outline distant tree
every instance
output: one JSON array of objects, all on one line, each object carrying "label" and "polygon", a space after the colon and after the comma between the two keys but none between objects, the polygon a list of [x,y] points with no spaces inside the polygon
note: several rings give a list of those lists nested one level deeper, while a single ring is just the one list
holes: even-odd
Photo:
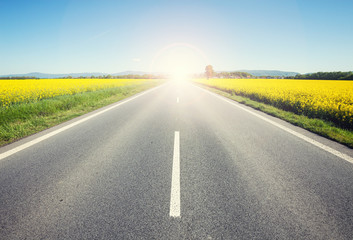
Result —
[{"label": "distant tree", "polygon": [[353,80],[353,73],[345,77],[342,77],[338,80]]},{"label": "distant tree", "polygon": [[351,76],[353,73],[351,72],[319,72],[315,73],[303,74],[298,74],[291,78],[298,79],[313,79],[330,80],[349,80],[353,77]]},{"label": "distant tree", "polygon": [[214,73],[214,71],[212,65],[207,65],[205,68],[205,74],[207,78],[208,79],[212,77]]}]

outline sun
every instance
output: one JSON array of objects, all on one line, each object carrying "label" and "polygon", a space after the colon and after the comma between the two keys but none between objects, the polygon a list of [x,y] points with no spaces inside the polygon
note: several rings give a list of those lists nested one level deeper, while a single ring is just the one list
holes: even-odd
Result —
[{"label": "sun", "polygon": [[160,72],[167,73],[171,78],[179,80],[185,79],[193,74],[202,72],[204,68],[207,63],[207,58],[203,52],[195,46],[185,43],[173,43],[161,49],[155,56],[151,65],[151,72]]}]

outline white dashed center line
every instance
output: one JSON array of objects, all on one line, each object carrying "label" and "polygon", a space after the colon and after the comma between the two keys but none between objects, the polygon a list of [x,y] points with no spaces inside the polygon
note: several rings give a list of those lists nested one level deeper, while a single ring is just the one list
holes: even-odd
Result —
[{"label": "white dashed center line", "polygon": [[170,217],[180,217],[180,136],[179,131],[175,131],[174,142],[173,164],[172,171],[172,180],[171,189],[170,208]]}]

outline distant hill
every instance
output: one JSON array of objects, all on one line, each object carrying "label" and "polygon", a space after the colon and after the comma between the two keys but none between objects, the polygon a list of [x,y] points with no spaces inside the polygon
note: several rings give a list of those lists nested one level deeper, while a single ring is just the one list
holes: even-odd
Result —
[{"label": "distant hill", "polygon": [[0,78],[11,77],[11,78],[22,77],[26,77],[45,78],[61,78],[70,76],[74,77],[78,77],[83,76],[83,77],[94,76],[101,76],[105,74],[103,73],[96,72],[88,73],[78,73],[60,74],[52,74],[36,72],[32,72],[32,73],[21,74],[17,74],[1,75]]},{"label": "distant hill", "polygon": [[[13,78],[20,77],[25,77],[44,78],[62,78],[70,76],[75,78],[80,77],[87,77],[94,76],[96,77],[105,75],[109,75],[108,73],[97,72],[79,73],[58,74],[52,74],[36,72],[31,72],[33,73],[19,74],[0,75],[0,78],[5,78],[9,77]],[[124,71],[126,72],[115,73],[110,75],[115,76],[132,75],[141,75],[148,74],[150,73],[139,71]]]},{"label": "distant hill", "polygon": [[[125,72],[113,73],[113,74],[98,72],[75,73],[61,74],[53,74],[37,72],[33,72],[24,74],[16,74],[0,75],[0,78],[5,78],[9,77],[13,78],[20,77],[24,77],[45,78],[64,78],[70,76],[76,78],[83,76],[81,77],[89,77],[93,76],[95,77],[107,75],[115,76],[132,75],[157,74],[156,75],[164,74],[162,73],[155,73],[139,71],[123,71]],[[290,72],[274,70],[240,70],[236,72],[245,72],[250,74],[254,76],[269,76],[288,77],[295,76],[300,73],[294,72]]]},{"label": "distant hill", "polygon": [[291,72],[275,70],[239,70],[239,72],[246,72],[254,76],[276,76],[285,77],[294,76],[301,73],[293,72]]},{"label": "distant hill", "polygon": [[112,76],[116,76],[131,75],[141,75],[148,74],[152,74],[154,73],[139,71],[125,71],[123,72],[111,74]]}]

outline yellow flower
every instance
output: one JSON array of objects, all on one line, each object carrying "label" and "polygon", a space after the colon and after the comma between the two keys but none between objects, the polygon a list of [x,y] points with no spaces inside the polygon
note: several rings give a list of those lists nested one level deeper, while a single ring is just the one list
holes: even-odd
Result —
[{"label": "yellow flower", "polygon": [[41,79],[37,80],[0,80],[0,104],[2,107],[6,107],[12,104],[19,103],[30,102],[62,95],[70,95],[84,92],[130,85],[134,85],[141,84],[147,81],[143,79]]},{"label": "yellow flower", "polygon": [[353,81],[338,81],[316,80],[270,79],[198,79],[197,82],[222,89],[234,92],[236,94],[248,97],[254,100],[260,101],[271,104],[283,109],[292,111],[299,114],[305,114],[311,117],[315,117],[330,120],[344,127],[353,129],[352,121],[353,111]]}]

